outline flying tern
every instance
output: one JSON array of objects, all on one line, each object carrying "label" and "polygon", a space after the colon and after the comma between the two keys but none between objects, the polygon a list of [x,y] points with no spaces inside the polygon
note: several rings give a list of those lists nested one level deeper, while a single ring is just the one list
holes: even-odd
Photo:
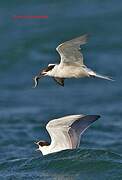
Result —
[{"label": "flying tern", "polygon": [[51,141],[50,145],[49,142],[41,140],[35,143],[38,145],[38,149],[36,149],[41,151],[43,155],[45,155],[68,149],[74,149],[78,148],[80,143],[80,139],[86,129],[94,122],[101,117],[98,115],[84,115],[80,114],[82,115],[71,115],[56,119],[50,121],[46,126],[46,128],[51,137]]},{"label": "flying tern", "polygon": [[83,45],[87,43],[88,35],[86,34],[81,36],[65,42],[59,45],[56,49],[57,51],[60,55],[61,59],[59,64],[49,64],[48,67],[40,71],[38,75],[34,77],[35,87],[38,85],[38,80],[43,77],[45,76],[49,76],[53,78],[59,85],[64,86],[64,80],[67,78],[72,78],[91,77],[95,77],[102,78],[108,80],[112,80],[111,78],[107,76],[101,75],[92,70],[85,65],[84,64],[83,60],[83,56],[81,52],[80,51],[80,45]]}]

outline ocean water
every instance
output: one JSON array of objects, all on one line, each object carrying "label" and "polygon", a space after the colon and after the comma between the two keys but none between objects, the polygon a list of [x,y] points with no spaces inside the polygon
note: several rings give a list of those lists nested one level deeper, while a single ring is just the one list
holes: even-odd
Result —
[{"label": "ocean water", "polygon": [[[0,180],[36,180],[40,179],[69,180],[122,180],[122,84],[122,4],[121,0],[116,1],[101,0],[103,1],[93,0],[81,0],[75,1],[71,0],[63,1],[36,0],[24,1],[7,0],[5,1],[0,0],[0,5]],[[84,55],[84,60],[86,65],[99,73],[110,76],[115,80],[114,82],[98,79],[74,79],[66,80],[64,87],[59,86],[50,78],[45,78],[41,80],[37,88],[33,89],[32,77],[36,75],[41,68],[46,67],[48,63],[56,63],[60,58],[55,49],[60,43],[81,35],[87,33],[90,35],[88,43],[81,48]],[[35,151],[36,147],[34,142],[41,139],[50,141],[50,137],[45,129],[45,125],[49,120],[71,114],[82,114],[98,114],[102,117],[96,122],[85,132],[79,148],[75,150],[68,150],[53,154],[48,155],[43,157],[41,153]],[[14,15],[48,15],[48,19],[14,19]]]}]

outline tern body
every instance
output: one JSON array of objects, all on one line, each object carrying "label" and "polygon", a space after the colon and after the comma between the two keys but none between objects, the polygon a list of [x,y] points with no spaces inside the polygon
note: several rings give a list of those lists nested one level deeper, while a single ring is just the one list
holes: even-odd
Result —
[{"label": "tern body", "polygon": [[60,118],[52,120],[46,125],[46,128],[49,133],[51,138],[51,142],[50,144],[47,142],[42,140],[36,143],[37,144],[39,148],[37,149],[41,151],[43,155],[46,155],[52,153],[57,152],[68,149],[77,149],[75,148],[79,147],[80,141],[80,139],[86,129],[101,116],[97,115],[69,115],[71,116],[67,116]]},{"label": "tern body", "polygon": [[35,83],[35,88],[38,84],[38,81],[41,77],[46,76],[48,76],[53,77],[56,82],[62,86],[64,86],[64,79],[69,78],[73,78],[92,77],[98,77],[103,79],[112,80],[112,79],[106,76],[101,75],[93,71],[85,65],[84,64],[83,60],[83,56],[81,52],[80,51],[80,46],[87,43],[88,35],[84,35],[82,36],[81,36],[65,42],[59,45],[56,49],[57,51],[60,55],[61,59],[59,64],[49,64],[48,67],[41,71],[39,73],[34,79]]},{"label": "tern body", "polygon": [[52,77],[65,78],[77,78],[84,77],[88,76],[89,78],[89,76],[85,68],[85,65],[84,67],[82,66],[78,66],[74,68],[74,66],[72,65],[66,65],[58,64],[60,65],[55,65],[55,66],[52,70],[52,71],[47,72],[47,75]]}]

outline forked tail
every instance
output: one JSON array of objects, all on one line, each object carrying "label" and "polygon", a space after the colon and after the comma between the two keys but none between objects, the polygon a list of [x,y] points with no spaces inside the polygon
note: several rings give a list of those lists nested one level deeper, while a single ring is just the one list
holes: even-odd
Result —
[{"label": "forked tail", "polygon": [[95,73],[95,75],[93,76],[100,78],[112,81],[115,81],[113,79],[107,76],[103,75],[102,75]]},{"label": "forked tail", "polygon": [[99,74],[95,72],[88,68],[87,69],[88,74],[92,77],[96,77],[108,80],[113,81],[115,81],[113,79],[107,76]]}]

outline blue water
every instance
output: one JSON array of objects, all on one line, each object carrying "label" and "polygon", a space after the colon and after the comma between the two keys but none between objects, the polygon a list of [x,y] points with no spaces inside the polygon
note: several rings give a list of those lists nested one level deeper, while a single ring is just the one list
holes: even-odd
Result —
[{"label": "blue water", "polygon": [[[1,1],[0,2],[0,95],[0,180],[11,180],[22,179],[26,180],[51,179],[57,180],[68,179],[99,180],[122,180],[122,122],[121,118],[122,114],[122,78],[121,74],[122,70],[122,5],[121,0],[115,1],[116,0],[106,1],[91,0],[73,1],[74,0],[60,1],[36,1],[32,0],[28,1]],[[114,82],[98,79],[73,79],[65,81],[65,87],[58,86],[51,78],[45,78],[40,81],[39,86],[35,89],[32,88],[32,77],[36,75],[38,71],[49,63],[54,63],[58,61],[59,55],[55,50],[56,46],[62,42],[81,35],[88,32],[90,36],[88,44],[83,46],[82,49],[86,65],[99,73],[113,77]],[[102,117],[88,129],[83,138],[79,149],[72,151],[68,150],[53,154],[43,157],[40,152],[35,151],[36,147],[34,141],[42,139],[49,141],[51,139],[45,129],[45,125],[49,120],[71,114],[98,114]],[[16,15],[48,15],[48,19],[12,19]]]}]

